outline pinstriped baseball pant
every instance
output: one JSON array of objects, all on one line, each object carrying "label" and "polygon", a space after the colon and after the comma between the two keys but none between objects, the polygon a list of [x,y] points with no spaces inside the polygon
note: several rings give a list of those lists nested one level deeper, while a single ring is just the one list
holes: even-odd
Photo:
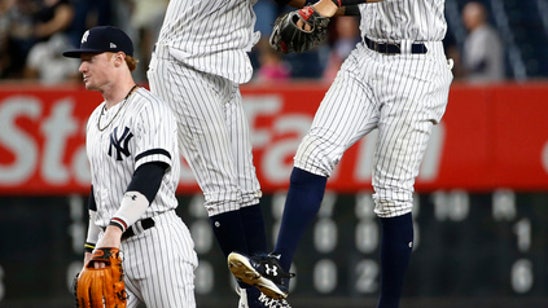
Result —
[{"label": "pinstriped baseball pant", "polygon": [[124,279],[128,296],[127,308],[138,307],[139,303],[145,303],[147,307],[170,308],[188,308],[195,307],[194,286],[194,271],[198,264],[198,259],[194,249],[194,245],[189,230],[175,211],[172,210],[153,217],[156,225],[152,228],[142,231],[122,242],[120,247],[123,254]]},{"label": "pinstriped baseball pant", "polygon": [[294,165],[299,168],[318,175],[329,176],[348,148],[374,129],[378,129],[372,184],[374,188],[375,212],[381,217],[392,217],[402,215],[411,211],[414,182],[419,170],[428,142],[432,126],[440,121],[447,105],[450,84],[453,77],[443,50],[442,42],[427,42],[428,53],[424,54],[407,54],[389,55],[378,53],[367,48],[362,42],[353,51],[345,61],[321,103],[309,131],[302,141],[295,156]]},{"label": "pinstriped baseball pant", "polygon": [[[167,49],[156,50],[148,72],[151,90],[156,93],[171,106],[177,117],[179,128],[179,144],[181,152],[192,169],[205,198],[205,206],[210,216],[236,210],[241,207],[257,204],[262,194],[253,163],[249,126],[245,116],[238,84],[222,77],[201,72],[189,67],[172,57]],[[164,83],[167,79],[171,83]]]}]

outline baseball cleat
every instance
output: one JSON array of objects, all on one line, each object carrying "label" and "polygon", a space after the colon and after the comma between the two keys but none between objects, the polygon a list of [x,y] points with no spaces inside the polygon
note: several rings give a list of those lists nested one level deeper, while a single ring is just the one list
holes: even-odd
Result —
[{"label": "baseball cleat", "polygon": [[262,255],[249,257],[239,253],[233,252],[228,257],[228,266],[233,275],[242,282],[256,287],[267,296],[273,299],[280,300],[285,299],[288,295],[289,279],[295,275],[287,272],[280,266],[277,256],[269,255]]},{"label": "baseball cleat", "polygon": [[267,296],[263,293],[261,293],[258,300],[264,307],[269,308],[291,308],[290,304],[284,299],[277,299],[271,298]]},{"label": "baseball cleat", "polygon": [[244,289],[244,288],[237,287],[236,290],[240,297],[238,304],[238,308],[291,308],[288,302],[284,299],[275,299],[271,298],[260,292],[259,288],[252,287]]}]

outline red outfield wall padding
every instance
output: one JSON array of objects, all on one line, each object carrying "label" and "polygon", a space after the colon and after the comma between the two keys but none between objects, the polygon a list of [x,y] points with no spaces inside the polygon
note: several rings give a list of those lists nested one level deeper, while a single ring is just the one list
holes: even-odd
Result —
[{"label": "red outfield wall padding", "polygon": [[[454,84],[451,90],[447,111],[441,123],[435,128],[416,185],[417,191],[430,191],[440,189],[462,189],[472,191],[486,191],[501,187],[524,191],[548,190],[548,83],[527,83],[523,84],[507,84],[479,87]],[[87,116],[102,99],[98,92],[91,92],[79,87],[53,87],[0,85],[0,195],[47,195],[77,193],[87,193],[89,189],[89,174],[85,152],[85,129]],[[255,163],[263,191],[268,193],[286,189],[294,155],[299,142],[310,126],[314,113],[329,85],[310,83],[291,83],[293,84],[243,85],[242,90],[245,106],[251,127]],[[371,169],[376,135],[374,132],[348,150],[328,183],[329,188],[342,192],[353,192],[371,188]],[[183,163],[179,193],[194,193],[199,191],[189,167]]]}]

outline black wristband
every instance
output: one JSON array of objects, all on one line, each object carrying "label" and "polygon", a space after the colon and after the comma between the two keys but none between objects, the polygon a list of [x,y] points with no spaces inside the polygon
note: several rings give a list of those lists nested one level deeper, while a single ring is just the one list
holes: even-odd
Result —
[{"label": "black wristband", "polygon": [[332,0],[334,4],[338,6],[339,7],[354,5],[361,4],[361,3],[365,3],[368,1],[364,0]]},{"label": "black wristband", "polygon": [[92,253],[95,248],[95,243],[85,242],[84,247],[84,251],[90,253]]},{"label": "black wristband", "polygon": [[275,1],[278,5],[283,6],[290,2],[290,0],[275,0]]},{"label": "black wristband", "polygon": [[357,5],[349,5],[351,6],[346,6],[344,9],[344,15],[347,16],[360,16],[360,11]]},{"label": "black wristband", "polygon": [[124,233],[127,228],[122,220],[116,217],[114,217],[110,220],[109,225],[110,226],[115,226],[119,228]]}]

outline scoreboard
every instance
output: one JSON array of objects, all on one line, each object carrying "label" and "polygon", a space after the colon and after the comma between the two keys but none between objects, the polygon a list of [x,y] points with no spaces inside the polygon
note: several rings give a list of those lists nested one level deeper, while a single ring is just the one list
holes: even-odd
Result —
[{"label": "scoreboard", "polygon": [[[405,297],[440,297],[451,296],[474,297],[521,296],[543,297],[546,293],[548,273],[545,266],[547,249],[546,242],[548,212],[546,194],[517,194],[511,191],[501,190],[487,194],[472,194],[456,190],[417,195],[414,210],[415,245],[405,287]],[[309,297],[327,296],[376,298],[379,287],[380,266],[378,257],[381,235],[379,223],[373,211],[374,207],[370,191],[346,196],[327,192],[319,214],[301,241],[291,270],[297,274],[291,285],[292,297],[302,296]],[[196,249],[200,256],[203,272],[199,270],[197,278],[197,294],[218,294],[219,283],[226,284],[226,280],[200,279],[200,274],[204,277],[219,277],[218,273],[225,271],[226,263],[220,260],[206,218],[198,208],[200,201],[190,199],[187,215],[191,230],[195,237]],[[265,214],[272,247],[281,217],[285,195],[281,193],[266,197]]]},{"label": "scoreboard", "polygon": [[[404,295],[406,299],[458,297],[485,299],[510,297],[544,299],[548,285],[548,270],[546,266],[548,247],[546,237],[548,230],[548,193],[519,193],[509,190],[499,190],[488,193],[471,193],[459,190],[416,194],[414,209],[415,246],[405,284]],[[67,197],[0,197],[0,280],[0,307],[13,307],[34,302],[41,303],[41,307],[72,307],[70,283],[82,265],[82,248],[87,228],[86,196],[75,195]],[[366,191],[353,194],[339,194],[328,190],[317,218],[310,226],[300,243],[292,269],[297,275],[290,285],[292,301],[312,297],[320,304],[331,298],[342,298],[342,303],[353,300],[374,301],[378,295],[380,269],[378,255],[381,236],[378,220],[374,214],[371,192]],[[199,307],[226,307],[226,303],[236,303],[237,297],[232,288],[234,284],[211,230],[203,205],[202,195],[179,195],[180,205],[178,211],[191,230],[200,262],[196,272],[196,295]],[[286,192],[269,194],[263,198],[265,219],[271,248],[278,230]]]}]

